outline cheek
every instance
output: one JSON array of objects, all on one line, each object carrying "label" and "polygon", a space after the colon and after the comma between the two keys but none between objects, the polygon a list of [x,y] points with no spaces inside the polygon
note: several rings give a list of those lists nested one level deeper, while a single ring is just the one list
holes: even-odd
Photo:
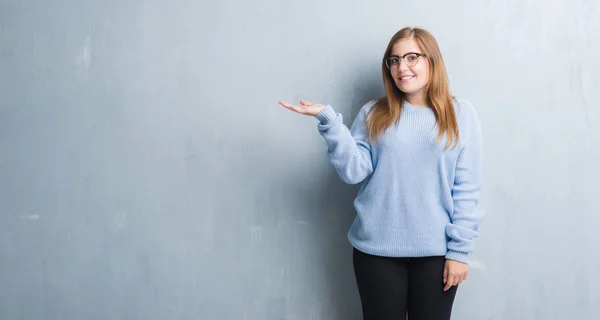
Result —
[{"label": "cheek", "polygon": [[421,67],[413,71],[418,75],[419,81],[420,82],[425,83],[428,81],[429,71],[428,67],[426,66],[421,66]]},{"label": "cheek", "polygon": [[428,75],[428,70],[427,66],[423,65],[418,65],[413,68],[413,72],[417,74],[418,76],[422,78],[426,78]]}]

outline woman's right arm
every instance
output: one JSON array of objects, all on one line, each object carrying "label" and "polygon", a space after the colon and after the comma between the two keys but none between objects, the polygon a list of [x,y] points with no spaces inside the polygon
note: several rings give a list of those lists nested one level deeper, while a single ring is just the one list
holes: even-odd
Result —
[{"label": "woman's right arm", "polygon": [[318,128],[319,132],[325,140],[328,147],[328,157],[341,179],[348,184],[356,184],[361,182],[373,172],[373,167],[371,153],[371,145],[368,141],[364,121],[369,108],[373,106],[376,101],[371,101],[362,107],[349,130],[343,123],[342,115],[338,113],[329,105],[315,104],[302,100],[299,105],[294,105],[281,101],[278,103],[288,109],[301,114],[316,117],[319,121]]},{"label": "woman's right arm", "polygon": [[328,148],[328,158],[342,180],[349,184],[356,184],[361,182],[373,172],[373,167],[371,153],[371,145],[367,138],[366,128],[364,121],[369,107],[373,105],[373,100],[361,108],[349,130],[343,123],[343,119],[342,114],[336,112],[330,105],[326,105],[315,117],[319,120],[318,130],[325,140]]}]

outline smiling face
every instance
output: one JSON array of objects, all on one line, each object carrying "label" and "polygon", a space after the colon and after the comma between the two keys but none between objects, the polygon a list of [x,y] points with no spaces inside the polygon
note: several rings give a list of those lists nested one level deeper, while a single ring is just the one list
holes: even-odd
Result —
[{"label": "smiling face", "polygon": [[394,44],[390,53],[390,56],[406,57],[403,59],[399,59],[398,63],[391,65],[389,71],[396,85],[405,95],[408,100],[419,101],[424,101],[425,93],[425,88],[427,84],[429,76],[429,62],[426,56],[420,56],[415,59],[415,55],[404,56],[408,53],[424,53],[412,37],[407,39],[403,39]]}]

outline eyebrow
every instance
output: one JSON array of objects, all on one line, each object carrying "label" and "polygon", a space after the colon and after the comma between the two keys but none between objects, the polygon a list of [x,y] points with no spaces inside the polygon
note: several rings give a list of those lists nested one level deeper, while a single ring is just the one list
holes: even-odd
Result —
[{"label": "eyebrow", "polygon": [[392,53],[388,56],[394,56],[398,57],[405,56],[403,55],[414,53],[412,54],[417,53],[418,53],[420,52],[410,51],[405,53],[402,55],[400,55]]}]

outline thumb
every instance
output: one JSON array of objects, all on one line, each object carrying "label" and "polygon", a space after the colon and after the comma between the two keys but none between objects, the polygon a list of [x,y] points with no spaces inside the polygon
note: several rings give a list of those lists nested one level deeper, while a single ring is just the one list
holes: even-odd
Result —
[{"label": "thumb", "polygon": [[448,276],[448,268],[447,264],[445,264],[443,272],[443,283],[446,284]]},{"label": "thumb", "polygon": [[300,103],[304,106],[310,106],[314,104],[304,100],[301,100]]}]

